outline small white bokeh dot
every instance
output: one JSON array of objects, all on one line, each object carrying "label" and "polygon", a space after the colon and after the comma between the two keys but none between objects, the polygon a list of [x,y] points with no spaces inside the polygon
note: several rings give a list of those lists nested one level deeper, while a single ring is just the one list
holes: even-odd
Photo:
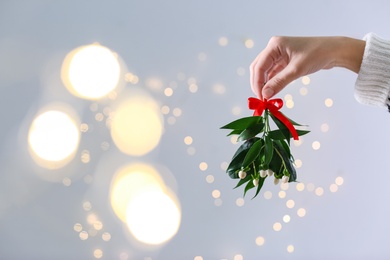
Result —
[{"label": "small white bokeh dot", "polygon": [[199,165],[199,169],[202,171],[206,171],[208,167],[208,164],[205,162],[201,162]]},{"label": "small white bokeh dot", "polygon": [[218,95],[223,95],[226,91],[226,87],[224,85],[220,84],[214,84],[212,88],[213,92]]},{"label": "small white bokeh dot", "polygon": [[284,100],[286,101],[294,99],[293,98],[291,94],[287,94],[284,96]]},{"label": "small white bokeh dot", "polygon": [[172,112],[175,117],[180,117],[182,114],[182,110],[179,108],[174,108]]},{"label": "small white bokeh dot", "polygon": [[242,207],[245,203],[245,200],[243,198],[240,198],[236,199],[236,204],[238,207]]},{"label": "small white bokeh dot", "polygon": [[184,143],[187,145],[191,145],[193,142],[193,138],[190,136],[186,136],[184,139]]},{"label": "small white bokeh dot", "polygon": [[294,200],[290,200],[292,199],[288,200],[286,203],[286,206],[291,209],[294,208],[295,204]]},{"label": "small white bokeh dot", "polygon": [[198,85],[196,84],[190,84],[189,87],[189,91],[192,93],[196,93],[198,90]]},{"label": "small white bokeh dot", "polygon": [[291,219],[292,218],[288,215],[284,215],[283,218],[283,220],[285,223],[289,223]]},{"label": "small white bokeh dot", "polygon": [[271,199],[272,197],[272,192],[271,191],[268,191],[264,192],[264,198],[267,199]]},{"label": "small white bokeh dot", "polygon": [[238,143],[237,136],[232,136],[231,139],[230,138],[232,144],[237,144]]},{"label": "small white bokeh dot", "polygon": [[214,182],[214,176],[213,175],[209,175],[207,176],[206,177],[206,182],[210,184]]},{"label": "small white bokeh dot", "polygon": [[282,224],[278,222],[275,222],[273,225],[273,230],[278,232],[279,231],[282,229]]},{"label": "small white bokeh dot", "polygon": [[258,236],[255,240],[256,245],[259,246],[263,246],[265,242],[265,241],[264,237],[260,236]]},{"label": "small white bokeh dot", "polygon": [[336,184],[331,184],[329,188],[329,190],[333,193],[337,192],[338,190],[338,185]]},{"label": "small white bokeh dot", "polygon": [[234,260],[243,260],[243,256],[239,254],[238,254],[234,256]]},{"label": "small white bokeh dot", "polygon": [[333,105],[333,100],[330,98],[325,99],[325,103],[324,101],[326,107],[332,107]]},{"label": "small white bokeh dot", "polygon": [[298,139],[300,140],[294,140],[293,142],[296,147],[300,146],[302,143],[302,138]]},{"label": "small white bokeh dot", "polygon": [[315,194],[318,196],[322,196],[324,193],[324,189],[321,187],[317,187],[315,190]]},{"label": "small white bokeh dot", "polygon": [[79,232],[83,231],[82,230],[82,225],[80,223],[76,223],[73,228],[74,228],[74,231]]},{"label": "small white bokeh dot", "polygon": [[167,121],[169,125],[174,125],[176,122],[176,118],[172,116],[171,116],[167,118]]},{"label": "small white bokeh dot", "polygon": [[228,44],[228,38],[226,37],[220,37],[218,41],[218,44],[223,47],[227,46]]},{"label": "small white bokeh dot", "polygon": [[315,150],[319,150],[321,145],[319,141],[314,141],[312,144],[312,148]]},{"label": "small white bokeh dot", "polygon": [[305,85],[309,85],[311,80],[310,80],[309,76],[306,76],[302,77],[302,83]]},{"label": "small white bokeh dot", "polygon": [[287,252],[289,253],[293,253],[295,249],[293,245],[288,245],[287,248]]},{"label": "small white bokeh dot", "polygon": [[221,194],[219,190],[213,190],[212,193],[212,197],[216,199],[220,198]]},{"label": "small white bokeh dot", "polygon": [[222,162],[220,166],[222,170],[226,171],[228,167],[229,163],[225,162]]},{"label": "small white bokeh dot", "polygon": [[341,186],[344,182],[344,181],[343,177],[339,176],[335,179],[335,183],[339,186]]},{"label": "small white bokeh dot", "polygon": [[296,159],[294,162],[294,163],[296,167],[297,168],[301,168],[302,166],[302,161],[300,159]]},{"label": "small white bokeh dot", "polygon": [[326,133],[327,132],[329,131],[329,125],[327,123],[323,123],[320,128],[322,132]]},{"label": "small white bokeh dot", "polygon": [[244,45],[245,43],[245,47],[249,49],[254,47],[254,41],[251,39],[247,39],[246,41],[245,39]]},{"label": "small white bokeh dot", "polygon": [[161,107],[161,113],[166,115],[169,114],[170,110],[169,106],[165,105]]},{"label": "small white bokeh dot", "polygon": [[286,107],[290,109],[294,107],[294,101],[292,100],[287,100],[286,103]]},{"label": "small white bokeh dot", "polygon": [[306,214],[306,210],[303,208],[299,208],[297,211],[297,215],[300,217],[304,217]]},{"label": "small white bokeh dot", "polygon": [[285,191],[289,189],[289,183],[281,183],[280,185],[280,189]]},{"label": "small white bokeh dot", "polygon": [[98,259],[102,258],[103,254],[103,251],[100,249],[95,249],[94,252],[94,257]]},{"label": "small white bokeh dot", "polygon": [[305,185],[302,183],[297,183],[296,188],[297,191],[303,191],[305,189]]},{"label": "small white bokeh dot", "polygon": [[299,91],[302,96],[306,96],[308,93],[308,89],[306,87],[302,87],[302,89],[301,87]]},{"label": "small white bokeh dot", "polygon": [[279,191],[278,196],[280,196],[278,197],[282,199],[286,197],[286,192],[282,190],[283,191]]},{"label": "small white bokeh dot", "polygon": [[164,92],[165,96],[169,97],[173,95],[173,89],[169,87],[167,88],[165,88]]}]

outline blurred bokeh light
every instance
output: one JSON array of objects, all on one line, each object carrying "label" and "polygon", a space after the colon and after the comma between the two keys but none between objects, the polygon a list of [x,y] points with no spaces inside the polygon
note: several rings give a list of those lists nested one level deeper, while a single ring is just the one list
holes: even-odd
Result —
[{"label": "blurred bokeh light", "polygon": [[88,99],[98,99],[104,97],[116,88],[119,83],[121,72],[121,66],[117,55],[107,48],[98,44],[91,44],[93,45],[82,46],[70,52],[65,59],[62,66],[62,79],[64,84],[72,94],[78,97]]},{"label": "blurred bokeh light", "polygon": [[28,141],[32,157],[38,165],[46,168],[53,169],[59,168],[67,164],[74,156],[80,143],[80,133],[76,123],[77,119],[75,119],[66,113],[58,110],[49,110],[38,115],[33,121],[30,127],[28,135]]},{"label": "blurred bokeh light", "polygon": [[163,130],[163,123],[161,111],[153,98],[142,92],[136,90],[136,92],[122,101],[114,111],[111,127],[111,136],[116,146],[125,154],[136,156],[142,156],[150,152],[159,144]]}]

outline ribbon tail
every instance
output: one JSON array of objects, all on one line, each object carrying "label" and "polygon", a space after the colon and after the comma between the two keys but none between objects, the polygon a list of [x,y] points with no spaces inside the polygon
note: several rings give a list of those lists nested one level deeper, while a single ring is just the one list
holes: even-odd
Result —
[{"label": "ribbon tail", "polygon": [[277,111],[271,111],[273,115],[277,118],[287,127],[291,134],[294,140],[299,140],[299,137],[297,132],[292,123],[284,116],[280,112],[276,110]]}]

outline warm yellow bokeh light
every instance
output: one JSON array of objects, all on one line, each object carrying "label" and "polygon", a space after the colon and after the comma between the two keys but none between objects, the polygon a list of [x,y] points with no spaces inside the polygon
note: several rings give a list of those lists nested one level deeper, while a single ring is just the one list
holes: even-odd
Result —
[{"label": "warm yellow bokeh light", "polygon": [[281,223],[277,222],[275,222],[273,226],[274,231],[279,231],[283,228],[282,227]]},{"label": "warm yellow bokeh light", "polygon": [[55,110],[51,110],[41,114],[34,119],[30,127],[28,135],[28,141],[32,156],[38,164],[43,167],[53,169],[62,167],[72,159],[78,148],[80,140],[80,134],[78,124],[67,114],[63,112]]},{"label": "warm yellow bokeh light", "polygon": [[137,94],[120,103],[118,107],[115,110],[111,126],[111,136],[116,146],[124,153],[134,156],[143,156],[155,148],[159,144],[163,129],[163,122],[161,112],[156,103],[152,98],[143,94],[141,95]]},{"label": "warm yellow bokeh light", "polygon": [[265,241],[264,237],[260,236],[258,236],[255,241],[256,243],[256,245],[261,246],[263,246],[265,242]]},{"label": "warm yellow bokeh light", "polygon": [[146,244],[156,245],[164,243],[173,237],[178,231],[181,221],[181,211],[179,206],[174,197],[171,196],[161,191],[155,190],[148,191],[142,192],[129,201],[126,220],[129,230],[137,240]]},{"label": "warm yellow bokeh light", "polygon": [[134,198],[140,193],[151,190],[154,191],[162,191],[166,188],[163,180],[156,170],[152,167],[148,165],[144,164],[133,164],[119,170],[116,174],[113,180],[111,185],[110,198],[111,205],[114,212],[121,221],[126,222],[126,214],[129,202]]},{"label": "warm yellow bokeh light", "polygon": [[93,44],[91,45],[83,46],[76,49],[69,53],[66,57],[62,67],[62,80],[69,91],[75,96],[87,99],[98,99],[104,97],[118,86],[121,72],[121,67],[117,55],[107,48],[98,44]]}]

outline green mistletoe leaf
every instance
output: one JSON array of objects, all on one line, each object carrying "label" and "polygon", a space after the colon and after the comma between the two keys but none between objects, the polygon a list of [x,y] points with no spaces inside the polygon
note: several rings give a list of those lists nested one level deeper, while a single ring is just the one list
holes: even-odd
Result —
[{"label": "green mistletoe leaf", "polygon": [[239,178],[238,176],[238,172],[242,167],[242,163],[245,157],[249,150],[252,146],[259,138],[253,138],[249,140],[248,140],[240,146],[234,155],[226,171],[231,178],[235,179]]},{"label": "green mistletoe leaf", "polygon": [[250,116],[252,117],[247,117],[236,120],[226,125],[221,127],[221,129],[225,129],[240,130],[244,130],[257,123],[261,120],[262,120],[262,117],[258,116]]},{"label": "green mistletoe leaf", "polygon": [[240,179],[240,180],[234,188],[235,189],[241,186],[247,182],[251,180],[252,180],[252,174],[249,172],[247,172],[247,176],[243,179]]},{"label": "green mistletoe leaf", "polygon": [[[284,135],[281,130],[271,130],[273,131],[269,131],[269,133],[268,133],[270,137],[274,140],[281,140],[286,139]],[[298,136],[302,136],[310,132],[311,131],[303,130],[296,130],[298,135]]]},{"label": "green mistletoe leaf", "polygon": [[259,122],[251,126],[243,131],[239,136],[237,140],[240,141],[248,140],[249,139],[256,136],[258,134],[263,131],[264,127],[264,123],[261,121],[259,121]]},{"label": "green mistletoe leaf", "polygon": [[290,156],[283,146],[280,142],[281,141],[275,141],[274,144],[275,149],[278,151],[281,156],[287,171],[288,171],[290,175],[289,182],[297,181],[296,180],[296,171],[290,158]]},{"label": "green mistletoe leaf", "polygon": [[270,112],[270,115],[273,120],[278,128],[285,138],[284,139],[288,140],[288,143],[291,137],[292,137],[290,132],[286,126],[278,119],[273,115]]},{"label": "green mistletoe leaf", "polygon": [[227,136],[236,135],[242,134],[241,133],[245,130],[239,129],[235,130],[234,130],[230,132]]},{"label": "green mistletoe leaf", "polygon": [[271,130],[273,131],[269,131],[268,134],[273,140],[280,140],[285,139],[285,137],[281,130]]},{"label": "green mistletoe leaf", "polygon": [[298,135],[298,136],[302,136],[308,133],[310,133],[310,131],[306,130],[296,130]]},{"label": "green mistletoe leaf", "polygon": [[261,139],[260,139],[256,141],[249,150],[245,157],[243,162],[242,167],[245,168],[250,164],[259,156],[260,152],[261,149],[263,144],[263,140]]},{"label": "green mistletoe leaf", "polygon": [[264,137],[265,143],[265,154],[264,165],[268,166],[271,161],[273,156],[273,144],[271,139],[268,135]]},{"label": "green mistletoe leaf", "polygon": [[244,198],[247,192],[248,191],[253,188],[255,187],[253,183],[253,181],[249,181],[246,186],[244,190]]},{"label": "green mistletoe leaf", "polygon": [[259,183],[257,187],[256,192],[253,198],[252,196],[252,199],[254,199],[259,193],[264,183],[264,180],[267,178],[265,177],[266,178],[261,178],[259,179]]}]

